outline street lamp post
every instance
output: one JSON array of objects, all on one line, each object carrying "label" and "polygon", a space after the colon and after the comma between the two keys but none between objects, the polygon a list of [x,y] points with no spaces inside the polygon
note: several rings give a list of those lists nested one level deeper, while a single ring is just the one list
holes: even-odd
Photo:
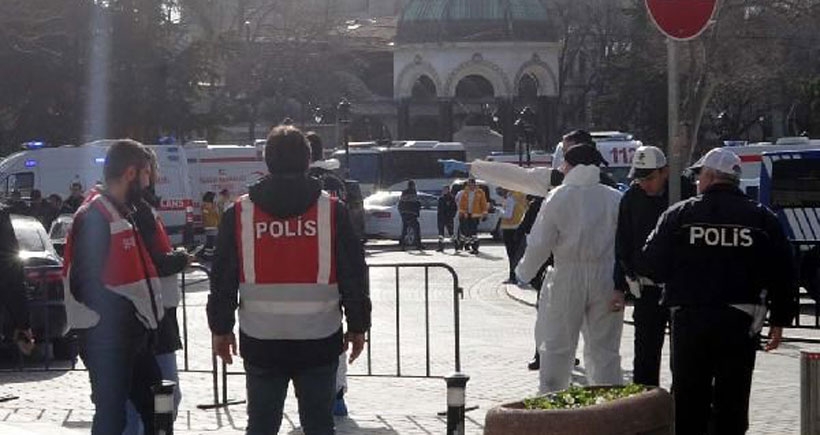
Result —
[{"label": "street lamp post", "polygon": [[523,165],[523,147],[526,147],[526,165],[531,167],[531,149],[534,144],[535,132],[535,120],[536,116],[534,111],[528,106],[521,110],[518,118],[515,123],[515,126],[517,130],[519,142],[519,165]]},{"label": "street lamp post", "polygon": [[337,107],[337,123],[341,125],[341,130],[345,152],[345,177],[348,178],[350,173],[349,139],[346,125],[350,124],[351,120],[351,104],[346,98],[342,98]]}]

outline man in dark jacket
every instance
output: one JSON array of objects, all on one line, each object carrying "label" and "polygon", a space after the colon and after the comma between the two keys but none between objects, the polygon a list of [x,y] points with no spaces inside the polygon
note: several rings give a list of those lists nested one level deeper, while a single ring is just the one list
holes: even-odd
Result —
[{"label": "man in dark jacket", "polygon": [[437,206],[438,247],[437,249],[440,253],[444,251],[444,247],[445,229],[452,239],[454,232],[454,220],[457,213],[458,209],[455,199],[450,190],[450,186],[444,186],[441,195],[438,199]]},{"label": "man in dark jacket", "polygon": [[[305,435],[333,433],[333,411],[338,357],[352,343],[350,361],[355,360],[363,350],[365,333],[370,328],[370,309],[364,253],[350,222],[345,205],[322,192],[321,182],[306,175],[311,157],[305,136],[295,127],[281,126],[273,130],[266,141],[265,158],[270,174],[249,188],[249,194],[239,198],[225,213],[220,225],[207,310],[215,353],[230,364],[236,351],[234,333],[234,312],[239,308],[240,347],[247,375],[248,413],[248,434],[276,433],[279,429],[288,383],[293,380],[299,404],[301,424]],[[343,334],[341,306],[344,310],[348,331]]]},{"label": "man in dark jacket", "polygon": [[[636,298],[633,314],[635,328],[633,370],[633,381],[638,384],[658,386],[661,356],[669,314],[668,308],[661,305],[662,286],[647,278],[646,265],[638,261],[643,246],[661,214],[667,209],[669,169],[665,155],[659,148],[652,146],[642,146],[635,151],[629,176],[635,179],[621,200],[616,238],[616,256],[615,279],[616,289],[626,293],[631,291]],[[684,200],[694,195],[693,186],[684,178],[681,183]]]},{"label": "man in dark jacket", "polygon": [[421,240],[421,235],[419,219],[421,208],[421,204],[418,198],[414,180],[407,181],[407,188],[401,194],[398,204],[398,210],[401,216],[402,222],[402,230],[399,241],[399,244],[402,249],[406,249],[406,239],[408,231],[411,227],[415,234],[416,247],[421,250],[425,249]]},{"label": "man in dark jacket", "polygon": [[639,261],[645,264],[648,278],[665,284],[664,303],[671,308],[671,348],[675,406],[676,432],[683,434],[705,434],[712,418],[715,434],[741,434],[747,431],[749,397],[758,339],[768,307],[771,311],[768,350],[777,349],[782,338],[782,328],[790,325],[795,315],[797,290],[793,277],[791,248],[776,217],[770,210],[749,198],[738,188],[741,162],[735,153],[718,147],[706,154],[693,168],[698,174],[698,196],[674,205],[664,212],[646,243]]}]

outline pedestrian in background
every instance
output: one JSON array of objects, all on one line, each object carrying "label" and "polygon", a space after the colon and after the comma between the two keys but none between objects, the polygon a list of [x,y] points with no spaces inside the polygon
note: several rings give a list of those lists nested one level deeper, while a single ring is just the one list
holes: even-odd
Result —
[{"label": "pedestrian in background", "polygon": [[57,219],[61,213],[62,205],[62,199],[59,194],[50,194],[47,198],[47,219],[49,223],[48,227],[50,230],[51,223]]},{"label": "pedestrian in background", "polygon": [[[137,230],[145,242],[146,248],[157,271],[164,309],[164,315],[158,326],[153,348],[156,361],[163,379],[175,382],[174,399],[174,419],[181,399],[181,391],[176,360],[176,351],[183,349],[176,315],[181,295],[177,276],[193,261],[184,249],[174,250],[172,246],[165,227],[157,211],[161,199],[156,195],[155,188],[159,175],[156,154],[149,148],[145,148],[151,163],[150,184],[143,192],[143,199],[136,204],[134,218]],[[125,434],[134,435],[144,433],[135,408],[130,404]]]},{"label": "pedestrian in background", "polygon": [[203,225],[206,238],[203,254],[204,258],[209,260],[213,258],[217,233],[221,216],[216,204],[214,203],[215,197],[215,192],[209,191],[203,195],[201,207],[203,219]]},{"label": "pedestrian in background", "polygon": [[84,203],[85,198],[83,194],[83,188],[82,184],[78,181],[71,182],[69,195],[63,203],[62,212],[67,214],[71,214],[75,213],[80,206]]},{"label": "pedestrian in background", "polygon": [[29,216],[33,217],[42,223],[48,233],[50,226],[50,222],[48,219],[49,210],[47,205],[43,199],[41,191],[38,189],[32,189],[30,196],[30,202],[28,210]]},{"label": "pedestrian in background", "polygon": [[622,383],[619,352],[623,315],[623,294],[614,290],[613,271],[615,261],[614,243],[620,194],[617,190],[600,184],[600,165],[605,161],[595,147],[581,144],[567,151],[562,169],[565,175],[562,185],[555,188],[546,198],[527,241],[527,249],[516,270],[518,279],[528,283],[553,253],[556,261],[550,280],[546,281],[540,300],[535,334],[540,355],[540,394],[566,389],[569,385],[579,334],[583,333],[585,346],[584,355],[590,384],[616,385]]},{"label": "pedestrian in background", "polygon": [[749,397],[759,337],[768,306],[771,310],[768,351],[778,348],[782,338],[782,328],[790,325],[796,312],[797,291],[792,268],[792,250],[776,217],[770,210],[746,196],[738,187],[741,173],[741,159],[730,151],[718,147],[710,151],[690,169],[698,173],[698,196],[675,204],[663,213],[646,243],[640,258],[647,265],[648,277],[655,282],[665,283],[664,304],[671,309],[671,349],[676,432],[683,434],[704,434],[712,427],[710,433],[733,435],[745,433],[748,428]]},{"label": "pedestrian in background", "polygon": [[449,186],[444,186],[440,195],[437,201],[437,216],[438,244],[437,251],[444,252],[445,230],[449,236],[452,239],[454,235],[454,220],[458,210],[456,203]]},{"label": "pedestrian in background", "polygon": [[95,410],[91,433],[95,435],[122,434],[126,421],[126,401],[131,400],[141,417],[146,433],[154,433],[153,398],[151,387],[162,379],[151,346],[152,338],[164,314],[160,280],[143,238],[137,230],[134,220],[135,206],[142,200],[143,190],[149,185],[151,173],[150,160],[144,146],[132,140],[119,140],[109,147],[103,169],[105,184],[82,205],[75,215],[65,248],[63,273],[68,321],[71,328],[78,331],[81,358],[88,370]]},{"label": "pedestrian in background", "polygon": [[[642,248],[661,215],[668,207],[668,179],[670,175],[666,157],[659,148],[652,146],[641,146],[635,151],[629,175],[633,180],[620,202],[618,224],[615,243],[616,262],[615,275],[616,288],[624,293],[631,292],[635,298],[633,318],[635,328],[633,370],[633,382],[644,385],[659,386],[661,356],[670,312],[661,302],[663,286],[648,278],[647,265],[639,260]],[[693,187],[686,177],[681,177],[682,198],[686,199],[694,195]]]},{"label": "pedestrian in background", "polygon": [[406,189],[402,191],[398,204],[398,210],[401,216],[402,222],[402,230],[399,241],[399,244],[402,249],[406,249],[408,231],[412,230],[415,235],[415,246],[420,250],[424,250],[424,246],[422,242],[419,219],[421,211],[421,204],[418,197],[414,180],[408,180]]},{"label": "pedestrian in background", "polygon": [[526,199],[522,193],[511,191],[498,187],[499,194],[504,198],[503,208],[504,212],[500,222],[500,226],[509,264],[509,273],[506,283],[514,284],[518,282],[514,271],[519,259],[517,252],[518,243],[517,234],[517,229],[523,219],[527,206]]},{"label": "pedestrian in background", "polygon": [[[299,406],[300,421],[305,435],[334,433],[333,409],[336,392],[338,357],[351,344],[350,363],[363,351],[366,331],[370,328],[370,301],[367,291],[367,275],[363,250],[343,204],[322,191],[321,182],[307,175],[310,159],[310,148],[304,135],[295,127],[279,126],[270,133],[265,149],[265,159],[270,174],[255,184],[226,211],[220,226],[207,309],[215,353],[230,365],[237,350],[233,331],[235,310],[239,310],[240,348],[245,365],[248,403],[248,434],[276,434],[280,426],[289,382],[293,381]],[[342,307],[347,325],[346,334],[342,327]]]},{"label": "pedestrian in background", "polygon": [[22,198],[21,192],[15,188],[11,194],[7,205],[9,214],[13,214],[27,216],[30,214],[30,208]]},{"label": "pedestrian in background", "polygon": [[232,205],[232,201],[230,195],[229,189],[222,189],[219,193],[218,197],[216,201],[216,206],[218,211],[220,215],[220,221],[222,216],[226,209]]},{"label": "pedestrian in background", "polygon": [[489,204],[485,194],[483,190],[477,187],[477,181],[473,178],[469,178],[466,183],[465,187],[456,195],[456,202],[458,207],[459,223],[459,229],[460,239],[462,237],[465,250],[470,246],[472,254],[477,255],[479,251],[478,226],[481,219],[485,219],[488,212]]}]

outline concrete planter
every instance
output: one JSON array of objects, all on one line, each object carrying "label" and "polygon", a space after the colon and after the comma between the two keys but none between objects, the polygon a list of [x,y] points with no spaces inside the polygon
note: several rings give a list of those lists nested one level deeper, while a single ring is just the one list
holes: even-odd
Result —
[{"label": "concrete planter", "polygon": [[484,435],[574,435],[585,434],[608,435],[674,435],[674,427],[673,403],[671,395],[663,389],[656,388],[647,392],[601,404],[575,409],[545,410],[526,410],[522,401],[501,405],[490,410],[486,415]]}]

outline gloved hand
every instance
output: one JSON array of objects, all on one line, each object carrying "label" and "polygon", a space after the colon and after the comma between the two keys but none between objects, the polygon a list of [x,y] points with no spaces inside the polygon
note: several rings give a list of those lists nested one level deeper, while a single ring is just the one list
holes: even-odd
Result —
[{"label": "gloved hand", "polygon": [[641,294],[641,286],[639,281],[631,278],[627,276],[625,278],[629,286],[629,290],[636,298],[640,298]]},{"label": "gloved hand", "polygon": [[446,175],[450,176],[454,172],[461,172],[469,174],[470,170],[470,164],[468,163],[452,159],[439,159],[437,162],[443,165],[443,169]]}]

